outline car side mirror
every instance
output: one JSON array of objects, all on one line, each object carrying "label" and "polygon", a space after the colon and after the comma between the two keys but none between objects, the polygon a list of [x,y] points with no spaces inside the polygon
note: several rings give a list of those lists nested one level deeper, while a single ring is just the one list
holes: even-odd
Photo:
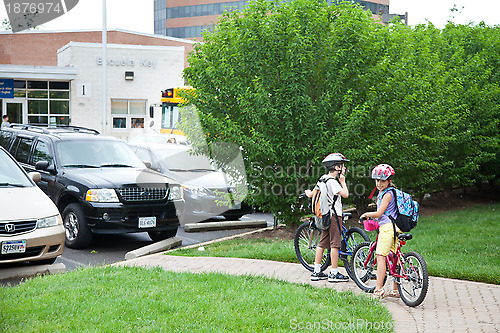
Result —
[{"label": "car side mirror", "polygon": [[40,161],[35,164],[35,169],[38,170],[46,171],[50,173],[55,175],[56,173],[55,167],[52,165],[47,161],[43,160],[44,161]]},{"label": "car side mirror", "polygon": [[149,114],[150,118],[154,118],[154,107],[152,104],[149,108]]},{"label": "car side mirror", "polygon": [[31,172],[27,174],[30,176],[29,177],[36,183],[37,183],[41,181],[41,174],[38,172]]},{"label": "car side mirror", "polygon": [[143,161],[143,162],[148,169],[151,169],[152,163],[147,161]]},{"label": "car side mirror", "polygon": [[46,171],[48,169],[49,163],[48,161],[38,161],[35,165],[35,169],[37,170],[41,170]]}]

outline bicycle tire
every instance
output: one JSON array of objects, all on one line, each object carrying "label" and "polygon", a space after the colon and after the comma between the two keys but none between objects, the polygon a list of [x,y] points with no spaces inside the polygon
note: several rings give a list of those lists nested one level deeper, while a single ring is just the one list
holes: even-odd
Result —
[{"label": "bicycle tire", "polygon": [[358,287],[362,290],[366,292],[372,293],[374,291],[376,283],[376,265],[373,264],[375,257],[375,253],[373,253],[371,258],[366,268],[364,267],[364,263],[368,257],[370,249],[371,243],[369,242],[362,242],[354,249],[353,254],[351,258],[352,278]]},{"label": "bicycle tire", "polygon": [[339,259],[342,260],[345,269],[351,279],[353,279],[351,266],[351,262],[352,254],[357,245],[364,241],[367,242],[371,242],[368,236],[364,230],[358,227],[352,227],[345,232],[345,238],[348,243],[344,242],[344,238],[342,238],[341,245],[341,252],[351,252],[351,255],[339,255]]},{"label": "bicycle tire", "polygon": [[[398,271],[400,271],[402,266],[408,279],[398,278],[398,290],[403,301],[407,306],[414,307],[420,305],[425,298],[428,290],[428,269],[424,258],[418,252],[408,252],[403,255],[404,259],[403,266],[398,265]],[[416,262],[421,269],[416,268]],[[418,293],[414,292],[418,289]]]},{"label": "bicycle tire", "polygon": [[[300,263],[308,270],[312,272],[314,269],[314,263],[316,251],[321,237],[321,230],[317,229],[315,226],[311,226],[311,221],[304,223],[300,225],[295,234],[294,241],[294,246],[297,257]],[[330,264],[330,251],[329,249],[324,252],[321,264],[321,271],[325,270]]]}]

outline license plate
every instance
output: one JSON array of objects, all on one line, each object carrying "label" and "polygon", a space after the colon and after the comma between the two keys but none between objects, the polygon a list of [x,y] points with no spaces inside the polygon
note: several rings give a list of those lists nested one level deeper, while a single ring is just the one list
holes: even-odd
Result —
[{"label": "license plate", "polygon": [[139,217],[138,226],[140,228],[149,228],[156,227],[156,217],[141,217],[140,219]]},{"label": "license plate", "polygon": [[1,254],[23,253],[27,252],[26,251],[26,240],[20,240],[18,241],[6,241],[2,242],[1,247]]}]

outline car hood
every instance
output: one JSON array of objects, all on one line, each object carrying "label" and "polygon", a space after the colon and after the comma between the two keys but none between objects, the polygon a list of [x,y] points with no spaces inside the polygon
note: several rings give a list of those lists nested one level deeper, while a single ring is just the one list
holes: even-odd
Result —
[{"label": "car hood", "polygon": [[170,177],[174,179],[179,183],[183,185],[194,186],[209,188],[227,188],[229,185],[230,176],[220,171],[201,171],[189,172],[170,171],[166,174]]},{"label": "car hood", "polygon": [[2,199],[0,202],[0,221],[30,220],[48,217],[60,214],[59,213],[57,208],[50,198],[45,195],[36,185],[32,187],[18,188],[0,188],[0,196]]},{"label": "car hood", "polygon": [[85,169],[71,169],[65,171],[65,177],[66,177],[80,183],[87,182],[89,187],[98,188],[118,188],[132,185],[163,184],[177,184],[178,182],[159,173],[148,169],[124,168],[87,168]]}]

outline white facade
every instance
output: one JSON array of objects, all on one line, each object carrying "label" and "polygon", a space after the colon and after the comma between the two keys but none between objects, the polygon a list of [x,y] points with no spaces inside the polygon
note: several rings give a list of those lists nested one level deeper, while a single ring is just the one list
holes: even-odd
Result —
[{"label": "white facade", "polygon": [[[154,46],[111,44],[107,44],[107,83],[106,128],[102,129],[102,95],[103,87],[102,72],[103,68],[101,44],[71,42],[58,50],[58,66],[76,69],[78,75],[71,81],[70,106],[70,124],[74,126],[81,126],[95,129],[103,133],[127,140],[131,137],[149,131],[160,131],[161,123],[161,91],[171,87],[181,86],[185,83],[181,75],[184,68],[184,46]],[[156,105],[153,119],[149,114],[149,107]],[[154,126],[150,129],[150,123],[154,119]]]}]

